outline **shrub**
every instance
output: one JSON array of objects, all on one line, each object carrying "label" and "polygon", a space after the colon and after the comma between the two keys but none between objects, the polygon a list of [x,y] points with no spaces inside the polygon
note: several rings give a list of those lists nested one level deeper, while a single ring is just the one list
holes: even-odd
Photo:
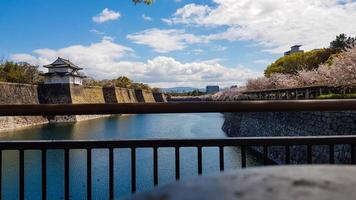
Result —
[{"label": "shrub", "polygon": [[337,52],[331,49],[327,48],[325,49],[318,49],[306,52],[301,52],[288,55],[282,57],[267,67],[267,68],[264,73],[266,77],[270,77],[271,75],[276,73],[291,74],[296,74],[298,71],[303,70],[311,70],[316,69],[320,66],[319,65],[327,62],[331,60],[332,56]]}]

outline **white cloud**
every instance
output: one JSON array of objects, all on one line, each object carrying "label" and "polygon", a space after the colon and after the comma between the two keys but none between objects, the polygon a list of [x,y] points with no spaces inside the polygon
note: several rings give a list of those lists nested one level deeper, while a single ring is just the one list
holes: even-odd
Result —
[{"label": "white cloud", "polygon": [[217,84],[223,86],[228,86],[236,84],[242,84],[248,78],[255,77],[261,74],[259,74],[254,72],[244,67],[240,66],[233,68],[229,68],[222,65],[216,60],[202,61],[183,63],[178,61],[173,58],[169,57],[159,56],[142,64],[146,72],[140,80],[150,83],[155,86],[162,87],[185,86],[203,87],[209,84]]},{"label": "white cloud", "polygon": [[112,20],[116,20],[121,16],[119,12],[117,12],[110,10],[107,8],[105,8],[102,12],[97,15],[93,17],[92,16],[92,20],[97,23],[102,23]]},{"label": "white cloud", "polygon": [[228,27],[226,31],[219,33],[210,35],[207,40],[228,40],[232,41],[239,40],[251,40],[265,47],[267,51],[276,52],[281,52],[287,49],[292,45],[297,43],[303,44],[305,49],[319,48],[328,46],[330,41],[337,35],[341,33],[345,33],[351,35],[356,35],[356,23],[354,23],[356,16],[356,2],[351,0],[297,0],[293,1],[285,0],[213,0],[214,6],[191,4],[186,5],[178,10],[168,19],[163,20],[170,24],[182,24],[202,26],[223,27]]},{"label": "white cloud", "polygon": [[209,6],[205,5],[188,4],[183,7],[178,9],[177,10],[173,15],[172,17],[167,19],[167,17],[161,20],[169,24],[180,24],[178,23],[185,24],[201,24],[200,20],[206,16],[211,12],[211,8]]},{"label": "white cloud", "polygon": [[104,35],[107,33],[94,29],[89,30],[90,32],[95,34],[98,35]]},{"label": "white cloud", "polygon": [[199,43],[203,42],[202,38],[196,36],[192,34],[185,33],[185,30],[171,29],[165,29],[167,30],[153,28],[155,29],[150,29],[146,30],[133,34],[127,35],[127,38],[135,43],[140,44],[146,45],[151,47],[157,52],[161,53],[165,53],[178,50],[182,50],[186,48],[188,43],[189,44]]},{"label": "white cloud", "polygon": [[14,54],[13,56],[12,54],[10,59],[18,62],[24,62],[29,63],[33,65],[40,65],[40,63],[37,58],[31,55],[27,54]]},{"label": "white cloud", "polygon": [[94,75],[98,77],[98,78],[102,78],[110,76],[111,70],[116,71],[111,64],[118,61],[121,58],[132,55],[134,51],[130,48],[114,43],[110,38],[104,37],[100,42],[91,44],[87,46],[81,45],[74,45],[56,50],[50,49],[37,49],[33,51],[33,55],[27,54],[15,54],[11,55],[10,59],[16,61],[22,61],[24,60],[32,64],[41,65],[45,65],[53,62],[57,57],[61,57],[69,59],[78,65],[84,67],[86,72],[90,75]]},{"label": "white cloud", "polygon": [[125,61],[124,59],[133,54],[133,49],[118,44],[111,40],[103,39],[102,41],[88,45],[74,45],[56,50],[52,49],[40,49],[34,50],[32,54],[15,54],[11,55],[11,59],[15,61],[25,61],[33,64],[42,65],[48,64],[52,62],[58,57],[63,57],[69,59],[76,64],[84,68],[84,73],[97,79],[102,79],[115,78],[122,75],[127,76],[137,81],[148,83],[154,86],[161,87],[186,86],[203,87],[208,84],[218,84],[222,86],[227,86],[242,83],[248,78],[255,77],[259,74],[241,66],[234,68],[229,68],[220,64],[220,59],[216,59],[203,61],[188,62],[184,63],[176,60],[174,58],[161,56],[143,62]]},{"label": "white cloud", "polygon": [[148,16],[147,16],[144,14],[142,14],[142,19],[146,21],[152,21],[152,18]]}]

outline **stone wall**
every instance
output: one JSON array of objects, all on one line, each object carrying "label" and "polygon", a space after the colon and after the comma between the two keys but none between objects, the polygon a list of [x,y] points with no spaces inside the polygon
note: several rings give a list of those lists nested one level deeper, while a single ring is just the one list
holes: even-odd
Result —
[{"label": "stone wall", "polygon": [[165,94],[161,93],[153,93],[153,95],[155,102],[167,102],[167,100]]},{"label": "stone wall", "polygon": [[[21,84],[5,83],[0,83],[0,104],[39,104],[38,90],[38,86],[34,85]],[[19,117],[15,116],[16,117],[0,117],[0,131],[6,131],[15,129],[22,128],[34,125],[46,124],[48,121],[46,117],[40,116],[24,116]]]},{"label": "stone wall", "polygon": [[[38,90],[39,102],[41,104],[71,104],[72,102],[71,89],[69,84],[52,84],[48,85],[44,84],[42,84],[38,86]],[[70,115],[66,116],[47,116],[48,119],[50,123],[74,122],[76,121],[76,119],[74,115]]]},{"label": "stone wall", "polygon": [[135,94],[137,98],[138,102],[147,103],[151,103],[155,102],[155,100],[153,96],[152,92],[144,90],[135,90]]},{"label": "stone wall", "polygon": [[107,87],[103,88],[105,102],[108,103],[136,103],[138,102],[135,94],[133,90],[125,88],[115,87]]},{"label": "stone wall", "polygon": [[[62,84],[40,85],[32,85],[12,83],[0,83],[0,104],[83,104],[100,103],[126,103],[149,102],[156,102],[155,98],[152,93],[153,92],[139,90],[135,91],[131,89],[111,87],[112,88],[88,87],[76,85]],[[4,131],[34,125],[48,123],[69,122],[73,122],[98,118],[99,117],[104,117],[109,115],[72,115],[68,116],[56,116],[24,117],[0,117],[0,131]],[[165,98],[163,94],[160,98]]]},{"label": "stone wall", "polygon": [[[228,113],[224,114],[225,120],[223,127],[223,129],[228,136],[235,137],[258,137],[281,136],[310,136],[333,135],[351,135],[356,134],[356,112],[277,112],[275,113]],[[350,160],[350,147],[347,145],[337,145],[335,148],[335,158],[337,162],[348,163]],[[307,151],[305,146],[293,146],[291,152],[291,161],[295,163],[304,163],[307,161],[306,152]],[[318,163],[326,163],[329,159],[328,148],[324,146],[315,146],[313,149],[313,162]],[[283,163],[285,155],[284,152],[284,148],[277,147],[269,148],[269,157],[274,161],[278,163]],[[255,148],[256,151],[262,152],[261,148]]]},{"label": "stone wall", "polygon": [[[106,103],[104,95],[103,88],[101,87],[89,87],[76,85],[72,85],[70,86],[71,92],[72,104],[104,104]],[[75,118],[76,121],[81,121],[93,119],[110,116],[108,115],[76,115]]]},{"label": "stone wall", "polygon": [[138,101],[135,93],[134,90],[126,88],[116,88],[116,95],[119,102],[120,103],[137,103]]}]

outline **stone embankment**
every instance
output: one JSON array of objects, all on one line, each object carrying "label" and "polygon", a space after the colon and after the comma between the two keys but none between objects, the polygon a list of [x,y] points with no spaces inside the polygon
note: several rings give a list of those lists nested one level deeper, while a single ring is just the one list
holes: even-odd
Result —
[{"label": "stone embankment", "polygon": [[[24,84],[0,83],[0,104],[39,104],[39,99],[37,91],[37,86]],[[33,125],[38,125],[48,123],[47,118],[42,116],[25,116],[21,117],[15,116],[17,117],[0,117],[0,130],[2,131],[13,130],[11,129],[21,128]]]},{"label": "stone embankment", "polygon": [[[262,137],[285,136],[311,136],[346,135],[356,134],[356,112],[273,112],[271,113],[228,113],[224,114],[225,120],[223,127],[224,132],[229,136],[234,137]],[[351,153],[350,146],[346,145],[335,145],[335,162],[348,163],[351,161]],[[292,163],[307,163],[307,150],[306,146],[292,146],[291,149],[291,156],[290,156]],[[313,146],[313,163],[327,163],[329,160],[329,150],[327,146]],[[278,163],[284,163],[285,151],[283,147],[270,147],[268,150],[269,154],[269,158]],[[257,151],[262,153],[262,148],[253,148]]]},{"label": "stone embankment", "polygon": [[[11,83],[0,83],[0,104],[80,104],[103,103],[126,103],[151,102],[149,103],[158,102],[166,102],[165,94],[153,94],[149,91],[139,90],[134,90],[125,88],[109,87],[105,88],[97,87],[88,87],[76,85],[63,84],[41,85],[34,85]],[[73,116],[60,116],[10,117],[0,117],[0,131],[6,131],[41,124],[63,122],[73,122],[94,119],[100,117],[109,116],[107,115],[79,115]]]}]

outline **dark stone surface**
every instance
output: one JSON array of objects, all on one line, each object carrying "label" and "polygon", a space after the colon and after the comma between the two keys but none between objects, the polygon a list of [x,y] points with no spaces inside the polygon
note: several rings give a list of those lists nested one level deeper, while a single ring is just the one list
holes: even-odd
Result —
[{"label": "dark stone surface", "polygon": [[103,91],[105,102],[106,103],[118,103],[118,101],[116,97],[116,92],[115,87],[103,87]]},{"label": "dark stone surface", "polygon": [[39,85],[38,89],[39,103],[42,104],[71,104],[72,102],[71,93],[71,89],[69,84],[51,84],[47,85],[45,84],[41,84],[43,85]]},{"label": "dark stone surface", "polygon": [[156,102],[167,102],[165,95],[161,93],[153,93],[153,96]]},{"label": "dark stone surface", "polygon": [[[259,137],[282,136],[305,136],[338,135],[352,135],[356,134],[356,112],[277,112],[273,113],[224,113],[225,120],[223,127],[224,132],[231,137]],[[307,163],[307,150],[306,146],[291,146],[291,163]],[[335,161],[338,163],[350,163],[351,159],[349,145],[335,145]],[[313,163],[327,163],[329,160],[329,148],[326,146],[313,146]],[[284,163],[285,152],[283,147],[269,147],[269,157],[277,163]],[[259,152],[263,152],[261,148],[253,148]]]}]

